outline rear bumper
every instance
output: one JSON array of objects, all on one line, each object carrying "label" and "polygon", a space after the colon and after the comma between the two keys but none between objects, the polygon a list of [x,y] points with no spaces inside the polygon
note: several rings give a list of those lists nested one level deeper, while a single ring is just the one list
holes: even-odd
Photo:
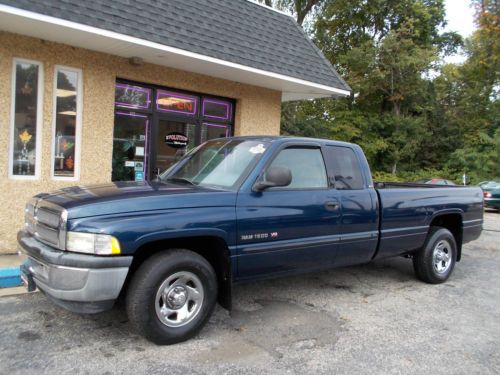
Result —
[{"label": "rear bumper", "polygon": [[488,208],[500,208],[500,198],[484,198],[484,206]]},{"label": "rear bumper", "polygon": [[28,284],[29,289],[35,286],[43,292],[55,303],[71,311],[82,313],[96,313],[112,307],[124,284],[132,260],[132,256],[104,257],[64,252],[43,244],[25,231],[19,231],[18,236],[18,242],[22,251],[28,255],[28,259],[21,267],[21,275],[24,282]]}]

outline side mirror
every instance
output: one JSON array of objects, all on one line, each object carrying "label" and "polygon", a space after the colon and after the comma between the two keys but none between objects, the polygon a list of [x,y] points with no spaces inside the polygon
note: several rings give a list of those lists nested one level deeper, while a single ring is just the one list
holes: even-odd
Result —
[{"label": "side mirror", "polygon": [[260,192],[270,187],[278,187],[287,186],[291,183],[292,179],[292,175],[290,169],[285,167],[277,166],[269,167],[264,174],[263,180],[256,182],[251,190],[255,192]]}]

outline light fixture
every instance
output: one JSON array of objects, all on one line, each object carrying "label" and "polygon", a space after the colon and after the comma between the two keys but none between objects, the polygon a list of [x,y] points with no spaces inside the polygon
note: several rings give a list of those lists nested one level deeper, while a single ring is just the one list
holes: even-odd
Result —
[{"label": "light fixture", "polygon": [[140,66],[144,64],[144,60],[141,57],[133,56],[129,58],[129,63],[132,65],[136,66]]}]

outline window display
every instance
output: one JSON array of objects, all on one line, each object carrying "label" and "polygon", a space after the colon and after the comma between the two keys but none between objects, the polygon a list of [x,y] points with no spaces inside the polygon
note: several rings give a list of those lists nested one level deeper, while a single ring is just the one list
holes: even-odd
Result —
[{"label": "window display", "polygon": [[79,167],[79,141],[78,128],[80,127],[81,115],[79,105],[80,75],[80,71],[68,68],[56,68],[55,80],[56,80],[55,88],[54,109],[54,134],[53,157],[53,177],[78,177],[75,172]]},{"label": "window display", "polygon": [[116,83],[115,88],[115,105],[119,107],[141,109],[149,109],[151,104],[151,89],[146,88],[127,84]]},{"label": "window display", "polygon": [[12,127],[11,136],[11,166],[9,172],[10,176],[36,177],[39,173],[38,169],[40,140],[38,133],[41,123],[42,69],[40,63],[21,60],[14,60],[13,105]]}]

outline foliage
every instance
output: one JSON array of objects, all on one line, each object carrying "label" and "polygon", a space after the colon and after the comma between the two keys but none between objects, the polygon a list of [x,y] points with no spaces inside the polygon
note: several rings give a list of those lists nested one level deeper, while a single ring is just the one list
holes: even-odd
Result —
[{"label": "foliage", "polygon": [[[464,42],[458,34],[440,32],[445,24],[444,0],[323,0],[316,7],[322,11],[313,13],[311,34],[322,51],[351,86],[355,94],[349,98],[284,103],[282,111],[282,130],[284,134],[331,138],[358,143],[363,147],[376,176],[391,173],[392,179],[406,178],[410,180],[427,177],[441,177],[459,181],[465,171],[473,182],[500,176],[499,83],[500,28],[498,2],[493,0],[475,0],[477,31]],[[468,58],[463,64],[442,64],[443,57],[455,52],[461,47]],[[286,8],[304,1],[272,1]]]},{"label": "foliage", "polygon": [[377,171],[373,172],[373,179],[376,181],[409,182],[414,182],[422,179],[435,178],[441,178],[453,181],[457,184],[462,184],[462,175],[458,172],[454,170],[445,168],[443,169],[435,169],[431,168],[429,169],[422,169],[414,172],[410,171],[399,172],[396,174],[385,172]]}]

